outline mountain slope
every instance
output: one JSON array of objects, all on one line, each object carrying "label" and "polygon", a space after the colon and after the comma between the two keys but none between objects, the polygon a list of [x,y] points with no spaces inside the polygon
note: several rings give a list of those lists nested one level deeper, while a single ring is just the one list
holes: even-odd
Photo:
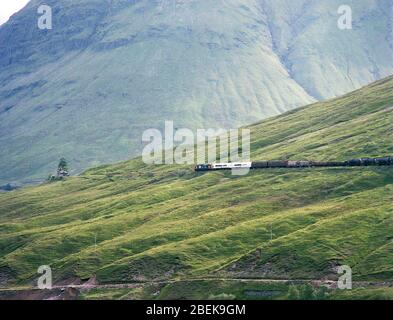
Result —
[{"label": "mountain slope", "polygon": [[[194,1],[172,1],[81,0],[76,4],[64,0],[32,1],[0,29],[0,183],[39,180],[54,170],[59,158],[63,156],[70,160],[75,174],[88,167],[134,157],[140,152],[142,132],[148,128],[162,128],[164,120],[173,120],[177,127],[199,128],[218,127],[235,127],[278,114],[313,101],[336,96],[388,75],[393,72],[391,26],[388,13],[391,3],[387,0],[348,1],[354,11],[354,29],[343,31],[337,28],[337,9],[341,1],[266,0]],[[44,3],[53,7],[53,30],[39,30],[37,26],[37,6]]]},{"label": "mountain slope", "polygon": [[[0,195],[0,278],[4,286],[27,283],[36,278],[37,266],[51,264],[56,281],[76,278],[87,279],[96,275],[99,282],[128,282],[145,280],[199,277],[253,277],[275,279],[285,278],[310,279],[335,278],[337,265],[346,264],[352,266],[354,280],[390,280],[393,274],[392,230],[393,210],[393,172],[391,167],[377,167],[289,170],[284,169],[256,170],[245,176],[233,176],[224,172],[196,174],[190,166],[146,166],[139,158],[123,163],[96,168],[63,182],[49,183]],[[322,160],[393,154],[392,136],[393,128],[393,76],[342,97],[302,108],[251,126],[253,160],[282,158]]]}]

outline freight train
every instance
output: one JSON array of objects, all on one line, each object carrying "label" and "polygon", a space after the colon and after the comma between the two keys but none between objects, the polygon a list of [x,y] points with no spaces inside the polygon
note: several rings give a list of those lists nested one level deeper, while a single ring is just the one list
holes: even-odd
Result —
[{"label": "freight train", "polygon": [[393,165],[393,157],[370,158],[361,158],[344,161],[305,161],[277,160],[250,162],[217,163],[207,164],[200,164],[195,167],[195,171],[204,171],[227,170],[240,169],[244,168],[251,169],[278,168],[300,168],[323,167],[347,167],[370,166],[384,166]]}]

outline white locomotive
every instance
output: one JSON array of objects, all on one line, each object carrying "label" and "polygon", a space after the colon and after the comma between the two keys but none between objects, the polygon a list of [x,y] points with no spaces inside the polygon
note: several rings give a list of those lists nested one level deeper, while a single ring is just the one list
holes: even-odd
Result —
[{"label": "white locomotive", "polygon": [[220,170],[221,169],[236,169],[247,168],[251,168],[252,164],[252,162],[235,162],[233,163],[213,163],[212,165],[212,169]]},{"label": "white locomotive", "polygon": [[234,162],[232,163],[219,163],[205,164],[197,165],[195,168],[196,171],[200,171],[217,170],[229,170],[236,169],[251,168],[252,166],[252,162]]}]

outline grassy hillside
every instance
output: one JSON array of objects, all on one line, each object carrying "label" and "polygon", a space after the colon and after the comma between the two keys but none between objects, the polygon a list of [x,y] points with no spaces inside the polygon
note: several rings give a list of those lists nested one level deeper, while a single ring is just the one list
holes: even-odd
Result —
[{"label": "grassy hillside", "polygon": [[[323,99],[332,98],[389,75],[393,73],[390,0],[353,0],[345,2],[353,8],[353,29],[342,31],[337,28],[337,8],[344,3],[340,0],[210,0],[188,1],[162,0],[80,0],[74,3],[67,0],[31,0],[29,4],[0,28],[0,142],[2,149],[0,156],[0,184],[41,181],[56,169],[58,159],[63,156],[73,161],[73,173],[79,173],[90,167],[132,158],[140,153],[142,132],[148,128],[162,128],[165,120],[173,120],[177,127],[198,128],[217,127],[236,128]],[[53,7],[53,30],[41,30],[37,29],[37,7],[44,3]]]},{"label": "grassy hillside", "polygon": [[187,298],[196,300],[201,299],[217,300],[222,299],[231,300],[235,299],[240,300],[303,300],[307,299],[328,300],[393,300],[393,288],[374,288],[370,289],[358,288],[351,290],[325,290],[322,288],[314,288],[309,285],[302,285],[283,283],[260,283],[253,281],[204,280],[198,281],[179,281],[165,286],[151,285],[138,286],[132,289],[97,289],[87,290],[80,295],[78,299],[92,299],[96,300],[105,299],[127,300],[132,299],[154,299],[175,300]]},{"label": "grassy hillside", "polygon": [[[51,264],[56,280],[88,279],[95,275],[100,283],[116,283],[138,281],[219,277],[223,278],[250,277],[273,279],[336,279],[336,265],[347,264],[352,267],[355,280],[385,281],[393,277],[393,168],[383,167],[290,170],[282,169],[256,170],[245,176],[233,176],[228,172],[194,173],[192,167],[171,165],[147,166],[139,159],[91,169],[80,176],[57,182],[0,194],[0,279],[3,286],[29,284],[35,279],[38,265]],[[390,77],[340,98],[302,108],[251,126],[252,136],[252,159],[333,159],[342,160],[353,157],[393,154],[392,134],[393,130],[393,78]]]}]

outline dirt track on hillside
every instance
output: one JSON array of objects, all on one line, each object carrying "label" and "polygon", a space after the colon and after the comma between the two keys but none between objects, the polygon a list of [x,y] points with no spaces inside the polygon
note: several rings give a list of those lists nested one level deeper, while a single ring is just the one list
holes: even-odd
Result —
[{"label": "dirt track on hillside", "polygon": [[[84,283],[80,283],[74,279],[69,283],[60,283],[55,285],[50,289],[43,290],[36,288],[10,288],[0,289],[0,300],[73,300],[77,299],[80,293],[96,289],[131,289],[147,285],[164,285],[181,282],[208,281],[221,281],[259,283],[270,284],[268,283],[295,284],[299,285],[304,284],[310,284],[317,287],[324,286],[333,289],[337,288],[336,281],[326,280],[300,279],[265,279],[217,278],[200,278],[176,280],[148,281],[143,282],[108,284],[99,284],[95,277]],[[365,287],[369,288],[372,287],[376,288],[381,287],[393,287],[393,282],[383,282],[353,281],[353,288]]]}]

